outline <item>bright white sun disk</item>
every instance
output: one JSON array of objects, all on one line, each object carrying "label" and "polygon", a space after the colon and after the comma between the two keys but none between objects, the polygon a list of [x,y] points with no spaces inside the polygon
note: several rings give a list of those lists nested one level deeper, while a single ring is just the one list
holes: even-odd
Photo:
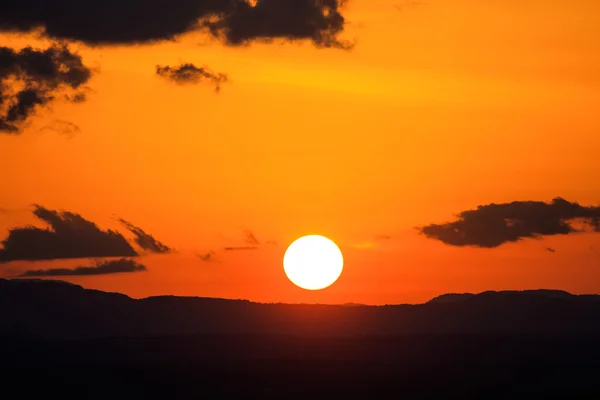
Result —
[{"label": "bright white sun disk", "polygon": [[341,252],[337,245],[332,241],[325,237],[317,235],[309,235],[301,238],[292,243],[288,248],[283,258],[284,270],[289,279],[296,285],[307,290],[318,290],[326,288],[335,282],[341,274],[343,269],[343,257]]}]

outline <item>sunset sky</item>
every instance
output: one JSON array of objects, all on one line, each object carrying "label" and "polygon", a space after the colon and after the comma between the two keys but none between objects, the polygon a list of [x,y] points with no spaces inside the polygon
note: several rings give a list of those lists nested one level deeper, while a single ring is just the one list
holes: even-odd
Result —
[{"label": "sunset sky", "polygon": [[[545,288],[581,293],[600,293],[600,177],[600,3],[596,0],[488,0],[424,0],[420,2],[351,0],[338,10],[346,21],[336,43],[275,33],[270,41],[249,39],[239,44],[194,28],[172,40],[95,41],[51,32],[15,26],[0,5],[0,47],[19,51],[28,45],[39,51],[66,44],[70,53],[80,56],[91,77],[76,88],[37,86],[54,97],[15,122],[16,129],[0,131],[0,241],[9,238],[9,230],[32,225],[45,229],[47,225],[32,213],[35,209],[74,212],[104,230],[115,230],[131,241],[136,236],[118,218],[128,221],[170,249],[136,246],[135,264],[146,266],[144,271],[52,277],[92,288],[140,297],[164,295],[240,298],[264,302],[350,303],[379,304],[423,302],[442,293]],[[337,282],[323,291],[312,292],[295,287],[284,274],[282,260],[286,248],[296,237],[319,233],[337,242],[345,257],[344,271]],[[32,270],[91,267],[114,259],[95,257],[11,257],[6,243],[0,277],[13,278]],[[29,81],[7,71],[25,65],[6,61],[0,52],[0,122],[10,122],[10,103]],[[499,218],[501,229],[479,210],[467,224],[474,227],[465,234],[458,225],[441,226],[459,220],[458,213],[493,203],[507,205]],[[197,81],[176,75],[176,67],[193,63]],[[315,0],[279,0],[313,5]],[[77,9],[57,22],[78,17]],[[172,68],[158,75],[157,65]],[[274,0],[258,0],[267,7]]]}]

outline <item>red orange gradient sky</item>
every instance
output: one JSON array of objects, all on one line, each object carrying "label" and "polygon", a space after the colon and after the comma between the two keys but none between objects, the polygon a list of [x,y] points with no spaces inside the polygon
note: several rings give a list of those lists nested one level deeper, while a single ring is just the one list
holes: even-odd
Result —
[{"label": "red orange gradient sky", "polygon": [[[348,22],[342,37],[357,40],[352,50],[316,48],[308,42],[255,43],[240,47],[226,47],[200,34],[188,34],[177,41],[127,46],[72,46],[94,70],[87,101],[79,105],[57,101],[38,111],[19,135],[0,135],[0,238],[5,238],[9,228],[38,223],[31,214],[31,204],[78,213],[102,227],[120,229],[115,214],[135,223],[177,251],[140,258],[148,272],[61,278],[84,286],[141,297],[164,294],[248,299],[263,302],[357,303],[373,304],[422,302],[445,292],[549,288],[581,293],[600,293],[600,233],[585,233],[526,239],[493,248],[453,247],[419,234],[415,227],[452,221],[457,213],[485,204],[527,200],[550,201],[557,196],[588,206],[600,204],[600,2],[595,0],[523,1],[428,0],[418,4],[391,1],[352,0],[344,12]],[[281,261],[288,243],[305,234],[322,234],[337,242],[345,256],[345,269],[339,280],[325,291],[309,292],[296,287],[285,277]],[[187,62],[207,66],[230,77],[218,93],[206,85],[181,86],[156,77],[154,65],[173,65]],[[17,261],[0,265],[0,276],[12,277],[32,268],[74,267],[85,263],[81,260],[56,260],[44,262]],[[2,46],[48,45],[47,41],[28,35],[2,34]],[[227,246],[244,246],[244,228],[250,229],[261,242],[256,250],[224,251]],[[65,120],[80,128],[71,134],[47,128]],[[208,262],[196,256],[216,252]]]}]

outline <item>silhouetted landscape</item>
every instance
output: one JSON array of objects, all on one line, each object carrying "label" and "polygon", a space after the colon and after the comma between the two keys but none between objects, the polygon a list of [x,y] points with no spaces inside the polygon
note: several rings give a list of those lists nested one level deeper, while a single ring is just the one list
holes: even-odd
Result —
[{"label": "silhouetted landscape", "polygon": [[59,392],[63,397],[94,398],[116,397],[189,398],[206,396],[329,397],[348,395],[419,398],[455,395],[494,398],[559,395],[569,398],[600,395],[600,296],[577,296],[561,291],[487,292],[479,294],[447,294],[420,305],[371,306],[258,304],[246,301],[200,298],[158,297],[136,300],[123,295],[90,290],[66,282],[38,280],[0,280],[0,333],[2,337],[2,385],[13,399]]},{"label": "silhouetted landscape", "polygon": [[252,399],[600,399],[600,117],[600,0],[539,1],[343,0],[0,0],[0,311],[0,400],[55,399],[99,400]]}]

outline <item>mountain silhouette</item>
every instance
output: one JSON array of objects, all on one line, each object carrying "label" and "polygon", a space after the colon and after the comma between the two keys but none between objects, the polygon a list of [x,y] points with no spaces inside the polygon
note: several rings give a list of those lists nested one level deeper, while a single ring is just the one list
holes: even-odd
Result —
[{"label": "mountain silhouette", "polygon": [[17,279],[0,281],[0,335],[38,339],[76,339],[159,335],[222,334],[286,334],[316,336],[354,336],[377,335],[433,334],[600,335],[600,296],[579,296],[552,290],[485,292],[478,294],[449,294],[437,297],[424,304],[375,306],[263,304],[242,300],[164,296],[136,300],[122,294],[85,289],[80,286],[59,281]]},{"label": "mountain silhouette", "polygon": [[[557,299],[573,300],[575,297],[586,298],[586,295],[583,296],[575,296],[565,291],[555,290],[547,290],[541,289],[539,290],[511,291],[503,291],[499,292],[495,291],[489,291],[483,292],[477,295],[470,293],[457,294],[451,293],[438,296],[428,301],[428,304],[450,303],[470,301],[488,301],[492,299],[498,300],[503,299],[517,298],[523,300],[527,298],[532,299],[536,298],[541,299],[543,298],[548,299],[552,298]],[[591,299],[596,298],[600,299],[600,296],[592,295],[591,297],[587,295]]]},{"label": "mountain silhouette", "polygon": [[242,300],[164,296],[136,300],[122,294],[102,292],[59,281],[22,279],[0,281],[0,383],[3,399],[55,397],[63,399],[99,399],[280,398],[292,399],[371,398],[496,398],[600,398],[600,296],[578,296],[559,291],[515,291],[441,295],[424,304],[383,306],[260,304]]}]

